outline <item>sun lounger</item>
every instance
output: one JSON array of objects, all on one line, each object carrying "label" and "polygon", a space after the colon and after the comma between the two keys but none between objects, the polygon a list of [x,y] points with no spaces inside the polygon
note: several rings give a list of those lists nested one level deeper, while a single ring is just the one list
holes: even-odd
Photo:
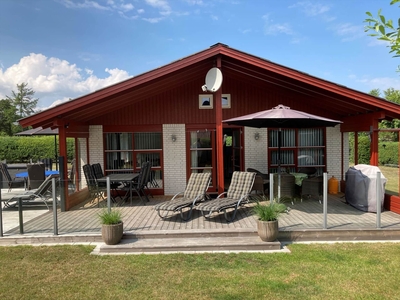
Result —
[{"label": "sun lounger", "polygon": [[[215,212],[219,213],[223,211],[225,218],[227,222],[232,222],[236,215],[238,208],[243,205],[249,202],[249,195],[252,189],[256,174],[252,172],[244,172],[234,171],[231,182],[227,192],[222,193],[214,200],[202,203],[195,207],[196,210],[200,210],[202,214],[205,218],[208,218]],[[234,209],[232,216],[228,217],[227,209]],[[226,198],[222,198],[225,194]]]},{"label": "sun lounger", "polygon": [[[177,194],[169,201],[164,202],[155,206],[155,210],[157,211],[159,216],[164,219],[168,216],[169,212],[175,212],[179,211],[182,220],[186,221],[190,219],[192,214],[193,208],[198,204],[203,201],[207,200],[206,192],[211,180],[211,173],[192,173],[190,177],[185,191],[181,192]],[[188,208],[189,210],[186,217],[184,217],[183,209]],[[164,210],[164,214],[162,213]]]}]

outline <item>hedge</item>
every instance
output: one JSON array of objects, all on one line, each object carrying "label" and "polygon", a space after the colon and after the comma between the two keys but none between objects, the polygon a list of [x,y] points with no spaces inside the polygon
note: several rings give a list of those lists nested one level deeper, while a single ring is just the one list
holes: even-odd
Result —
[{"label": "hedge", "polygon": [[[398,142],[379,142],[378,147],[379,154],[378,161],[378,165],[398,165]],[[358,141],[358,164],[369,164],[370,158],[370,141],[368,136],[359,136]],[[350,161],[354,163],[354,148],[353,150],[354,139],[350,139]]]},{"label": "hedge", "polygon": [[[43,136],[21,137],[7,137],[0,137],[0,162],[5,160],[9,163],[28,163],[32,160],[34,162],[46,158],[55,158],[55,147],[54,136]],[[67,139],[67,157],[68,161],[72,161],[74,154],[74,139]],[[58,146],[58,136],[57,138],[57,148]]]},{"label": "hedge", "polygon": [[[0,162],[5,160],[9,163],[27,163],[31,160],[34,162],[44,158],[55,158],[54,140],[54,136],[11,137],[0,137]],[[379,165],[398,165],[398,142],[379,142]],[[370,154],[370,142],[368,136],[360,136],[358,140],[359,144],[358,149],[359,154],[358,159],[359,164],[369,164]],[[74,156],[74,140],[68,137],[67,142],[67,157],[68,161],[72,160]],[[350,161],[354,162],[354,152],[351,148],[350,153]],[[350,138],[350,147],[352,148],[353,141]]]}]

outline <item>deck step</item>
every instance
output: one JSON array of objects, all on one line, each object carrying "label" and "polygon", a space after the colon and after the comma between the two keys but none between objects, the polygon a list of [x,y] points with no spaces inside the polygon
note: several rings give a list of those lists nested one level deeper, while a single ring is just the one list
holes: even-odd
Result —
[{"label": "deck step", "polygon": [[283,249],[279,241],[271,242],[264,242],[257,236],[240,236],[235,237],[204,237],[182,238],[177,237],[165,238],[154,238],[146,239],[140,238],[130,239],[124,238],[118,245],[108,245],[102,244],[97,247],[94,254],[117,254],[166,253],[188,253],[211,252],[240,252],[244,251],[249,252],[279,251]]}]

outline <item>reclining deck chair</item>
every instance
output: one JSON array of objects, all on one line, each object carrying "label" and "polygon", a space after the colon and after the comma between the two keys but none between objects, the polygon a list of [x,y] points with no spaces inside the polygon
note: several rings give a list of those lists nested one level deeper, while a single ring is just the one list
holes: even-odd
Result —
[{"label": "reclining deck chair", "polygon": [[[238,208],[243,205],[249,202],[249,195],[252,189],[256,174],[252,172],[244,172],[234,171],[231,182],[227,192],[222,193],[214,200],[208,202],[202,203],[195,207],[195,209],[200,210],[202,214],[205,218],[209,218],[213,212],[221,213],[223,210],[225,218],[227,222],[232,222],[236,215]],[[234,209],[232,216],[229,218],[226,210],[231,208]],[[221,197],[226,194],[226,198],[221,198]],[[206,216],[205,212],[209,212]]]},{"label": "reclining deck chair", "polygon": [[[18,200],[20,199],[25,203],[29,203],[38,200],[43,201],[46,206],[49,210],[49,207],[47,203],[48,200],[52,198],[52,178],[59,178],[59,174],[53,174],[49,176],[48,176],[42,184],[36,189],[27,191],[23,194],[14,196],[5,202],[5,206],[8,207],[14,207],[18,204]],[[14,205],[10,203],[15,202]]]},{"label": "reclining deck chair", "polygon": [[[193,208],[199,203],[206,200],[206,192],[211,180],[211,173],[192,173],[190,177],[185,191],[178,193],[169,201],[164,202],[159,204],[155,206],[155,210],[157,211],[159,216],[163,219],[167,217],[170,211],[175,212],[180,211],[180,216],[183,221],[186,221],[190,219],[192,214]],[[188,212],[187,217],[184,217],[183,208],[189,208]],[[166,214],[162,215],[161,211],[166,211]]]}]

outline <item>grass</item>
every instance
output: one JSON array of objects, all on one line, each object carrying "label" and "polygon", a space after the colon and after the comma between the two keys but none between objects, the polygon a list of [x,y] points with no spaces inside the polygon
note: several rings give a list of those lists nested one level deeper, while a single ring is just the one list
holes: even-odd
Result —
[{"label": "grass", "polygon": [[88,246],[34,246],[0,247],[0,299],[200,299],[383,299],[400,299],[400,286],[397,281],[400,276],[400,244],[392,243],[357,244],[343,243],[339,244],[289,245],[291,253],[257,254],[194,254],[103,256],[89,255],[93,248]]},{"label": "grass", "polygon": [[392,194],[398,194],[399,190],[399,170],[398,168],[383,166],[379,166],[380,169],[382,173],[387,179],[386,187],[385,188],[387,193]]}]

